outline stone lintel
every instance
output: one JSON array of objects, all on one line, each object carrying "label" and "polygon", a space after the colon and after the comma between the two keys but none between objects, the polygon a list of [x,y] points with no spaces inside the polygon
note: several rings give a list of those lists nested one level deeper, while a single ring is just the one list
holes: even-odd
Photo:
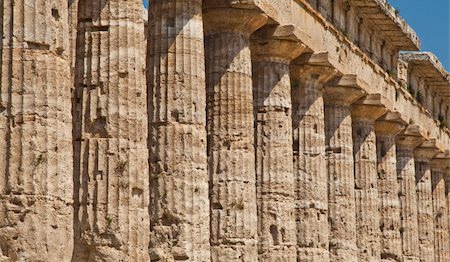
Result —
[{"label": "stone lintel", "polygon": [[217,7],[208,6],[207,8],[203,8],[204,31],[206,35],[222,33],[238,33],[249,37],[252,33],[268,22],[268,16],[259,10],[239,8]]},{"label": "stone lintel", "polygon": [[[252,9],[259,9],[258,5],[256,4],[257,0],[203,0],[203,8],[231,8]],[[229,18],[230,17],[225,17],[227,18],[222,18],[225,20]]]},{"label": "stone lintel", "polygon": [[426,129],[419,125],[415,124],[411,124],[406,127],[404,131],[400,133],[397,137],[396,143],[399,149],[406,149],[410,150],[414,149],[419,146],[425,141],[428,139],[428,133]]},{"label": "stone lintel", "polygon": [[371,94],[366,96],[365,96],[355,102],[352,106],[352,118],[356,120],[365,120],[371,122],[373,122],[387,113],[389,110],[393,110],[393,106],[392,102],[380,94]]},{"label": "stone lintel", "polygon": [[290,25],[278,26],[280,25],[266,25],[261,28],[251,35],[251,41],[252,61],[272,61],[276,62],[280,60],[282,62],[289,63],[294,59],[301,55],[306,48],[306,46],[299,39],[298,35],[299,33],[297,27]]},{"label": "stone lintel", "polygon": [[442,144],[436,139],[428,139],[430,140],[426,140],[420,145],[416,148],[414,154],[417,161],[425,162],[429,162],[433,158],[439,154],[439,153],[444,152],[444,148]]},{"label": "stone lintel", "polygon": [[335,77],[326,84],[325,89],[325,94],[324,99],[326,104],[336,104],[349,105],[353,103],[365,95],[367,93],[363,90],[367,90],[368,84],[359,78],[355,75],[344,75]]}]

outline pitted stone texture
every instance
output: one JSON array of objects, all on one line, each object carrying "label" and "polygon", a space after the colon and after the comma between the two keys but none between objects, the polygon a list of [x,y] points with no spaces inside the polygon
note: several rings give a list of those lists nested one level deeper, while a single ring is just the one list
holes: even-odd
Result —
[{"label": "pitted stone texture", "polygon": [[140,0],[126,1],[117,0],[105,1],[79,0],[78,16],[77,49],[75,81],[75,91],[73,96],[74,136],[74,169],[75,249],[72,260],[77,261],[111,261],[132,260],[139,261],[148,260],[148,234],[142,234],[142,230],[149,227],[148,210],[149,189],[148,178],[147,119],[145,78],[144,67],[144,38],[142,12],[142,4]]},{"label": "pitted stone texture", "polygon": [[329,261],[329,255],[328,248],[329,244],[328,221],[328,214],[327,167],[325,151],[325,133],[323,89],[323,84],[335,72],[329,68],[304,65],[295,65],[291,66],[292,78],[293,115],[294,155],[294,168],[296,193],[295,197],[296,203],[297,239],[298,261]]},{"label": "pitted stone texture", "polygon": [[294,181],[292,161],[292,132],[289,66],[287,63],[280,63],[261,60],[253,63],[253,99],[255,123],[256,184],[258,212],[258,261],[296,261],[295,217],[294,188]]},{"label": "pitted stone texture", "polygon": [[376,137],[374,129],[374,121],[365,119],[357,119],[353,117],[353,142],[355,161],[355,195],[356,217],[358,256],[358,260],[363,261],[380,261],[380,234],[378,196],[377,167],[377,158]]},{"label": "pitted stone texture", "polygon": [[378,188],[380,215],[381,245],[381,261],[400,261],[402,256],[401,240],[400,227],[401,229],[399,190],[399,185],[397,179],[397,167],[396,152],[395,135],[383,134],[377,135],[378,173]]},{"label": "pitted stone texture", "polygon": [[150,204],[151,223],[150,228],[150,261],[173,261],[177,260],[198,261],[210,261],[210,247],[208,181],[206,147],[206,97],[204,55],[202,9],[200,0],[179,1],[175,0],[162,1],[151,0],[149,13],[148,52],[148,82],[150,178],[151,191]]},{"label": "pitted stone texture", "polygon": [[418,232],[420,257],[420,261],[434,261],[434,227],[433,214],[432,191],[432,180],[429,159],[416,159],[415,163],[416,173],[417,195]]},{"label": "pitted stone texture", "polygon": [[[249,45],[249,36],[251,32],[256,30],[266,22],[267,17],[256,11],[251,10],[223,9],[209,9],[204,10],[206,61],[208,152],[209,162],[211,214],[211,261],[257,261],[257,219],[254,135],[253,97],[251,55]],[[227,19],[216,19],[225,15]]]},{"label": "pitted stone texture", "polygon": [[408,261],[415,262],[419,261],[419,245],[418,232],[417,209],[417,199],[415,177],[415,169],[414,156],[411,148],[401,146],[397,144],[397,170],[399,185],[399,194],[401,209],[401,226],[400,231],[402,239],[402,247],[403,261]]},{"label": "pitted stone texture", "polygon": [[449,233],[448,214],[448,208],[446,200],[445,189],[445,185],[444,174],[442,170],[437,167],[432,167],[432,178],[433,200],[433,207],[434,229],[434,238],[435,262],[441,262],[450,261]]},{"label": "pitted stone texture", "polygon": [[69,44],[67,40],[69,32],[67,0],[42,1],[5,0],[0,2],[2,42],[1,48],[0,122],[0,261],[41,261],[45,258],[52,261],[70,261],[70,255],[73,250],[73,240],[72,229],[73,213],[71,205],[73,188],[72,177],[72,128],[70,106],[71,99],[70,86],[70,73]]},{"label": "pitted stone texture", "polygon": [[335,104],[325,104],[325,129],[327,150],[328,176],[329,232],[330,236],[329,241],[330,261],[343,262],[357,261],[356,230],[356,225],[355,194],[354,187],[355,183],[354,176],[353,144],[352,135],[352,122],[349,105]]}]

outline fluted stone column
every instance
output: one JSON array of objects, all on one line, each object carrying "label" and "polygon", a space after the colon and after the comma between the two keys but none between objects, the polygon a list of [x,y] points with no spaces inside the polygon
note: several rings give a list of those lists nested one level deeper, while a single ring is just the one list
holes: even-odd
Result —
[{"label": "fluted stone column", "polygon": [[431,161],[432,178],[433,200],[433,208],[434,230],[434,240],[435,262],[443,262],[450,261],[449,233],[448,214],[448,210],[446,197],[445,190],[446,184],[444,178],[446,166],[450,165],[450,159],[444,158],[442,159],[436,159]]},{"label": "fluted stone column", "polygon": [[258,261],[297,261],[296,254],[294,179],[292,161],[293,154],[292,141],[292,123],[291,112],[292,108],[291,93],[291,82],[289,74],[289,63],[303,52],[305,46],[297,41],[291,27],[265,26],[253,34],[251,43],[253,79],[253,102],[255,122],[256,185],[258,216]]},{"label": "fluted stone column", "polygon": [[355,165],[355,196],[356,218],[356,227],[357,231],[356,236],[358,251],[358,261],[381,261],[380,223],[378,190],[377,161],[377,147],[375,129],[375,121],[387,112],[387,105],[389,102],[380,95],[369,95],[354,103],[352,107],[353,135],[353,145]]},{"label": "fluted stone column", "polygon": [[171,261],[175,260],[198,261],[210,261],[209,227],[210,225],[206,145],[207,141],[206,130],[206,97],[202,10],[202,0],[151,0],[149,12],[148,61],[148,82],[150,177],[151,192],[150,203],[151,222],[150,227],[150,261]]},{"label": "fluted stone column", "polygon": [[0,70],[1,74],[0,95],[0,261],[7,261],[69,261],[73,250],[73,224],[72,195],[73,191],[72,138],[70,70],[69,45],[69,32],[67,2],[62,0],[45,1],[2,0],[0,4],[1,21],[0,26],[2,36],[0,54]]},{"label": "fluted stone column", "polygon": [[337,80],[335,84],[326,87],[324,96],[325,108],[325,142],[327,153],[328,177],[328,208],[330,261],[340,261],[344,262],[357,261],[356,230],[356,212],[355,207],[353,143],[352,134],[352,122],[350,104],[360,98],[363,94],[358,87],[357,80],[354,76],[345,76]]},{"label": "fluted stone column", "polygon": [[417,199],[415,177],[414,148],[418,146],[423,140],[421,133],[422,129],[416,126],[408,126],[408,128],[400,135],[397,138],[396,144],[397,148],[397,171],[399,187],[399,194],[401,209],[400,213],[401,219],[401,226],[400,230],[402,241],[402,261],[408,261],[415,262],[419,261],[419,248],[417,210]]},{"label": "fluted stone column", "polygon": [[258,11],[249,9],[217,8],[207,3],[215,1],[205,1],[204,6],[207,94],[207,119],[211,214],[211,261],[257,261],[257,215],[254,135],[253,97],[251,55],[249,45],[249,35],[266,23],[267,17]]},{"label": "fluted stone column", "polygon": [[[444,171],[445,186],[445,193],[447,209],[447,218],[449,227],[448,231],[449,237],[450,239],[450,168],[449,168]],[[450,246],[450,243],[449,244]]]},{"label": "fluted stone column", "polygon": [[420,261],[434,261],[434,226],[433,211],[432,188],[432,180],[430,162],[430,160],[439,152],[432,148],[427,148],[419,147],[414,151],[415,157],[416,180],[417,194],[417,202],[418,224],[419,247],[420,255]]},{"label": "fluted stone column", "polygon": [[75,249],[72,261],[118,261],[122,260],[141,261],[148,261],[148,234],[143,234],[143,230],[149,227],[148,201],[149,197],[148,170],[146,89],[144,68],[145,64],[144,27],[142,16],[142,4],[140,0],[127,1],[117,0],[103,1],[80,0],[78,4],[78,25],[76,53],[75,90],[73,100],[74,132],[74,167]]},{"label": "fluted stone column", "polygon": [[397,135],[404,129],[406,122],[401,121],[399,114],[395,113],[389,113],[377,120],[375,127],[377,147],[378,173],[378,191],[380,216],[381,244],[381,261],[401,261],[402,257],[402,243],[400,231],[401,227],[400,213],[401,209],[399,195],[399,184],[397,180],[397,170],[396,147],[395,140]]},{"label": "fluted stone column", "polygon": [[329,261],[328,209],[327,170],[325,150],[324,105],[323,101],[324,83],[328,81],[336,74],[336,70],[330,67],[300,62],[302,63],[291,65],[293,106],[294,162],[296,218],[297,242],[297,261]]}]

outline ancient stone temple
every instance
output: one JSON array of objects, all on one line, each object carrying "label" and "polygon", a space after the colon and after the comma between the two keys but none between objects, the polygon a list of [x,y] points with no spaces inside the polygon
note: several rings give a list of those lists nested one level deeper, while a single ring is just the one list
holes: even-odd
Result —
[{"label": "ancient stone temple", "polygon": [[297,262],[450,262],[450,77],[434,54],[420,51],[420,42],[414,31],[385,0],[150,0],[148,13],[140,0],[1,0],[0,99],[0,261],[84,261]]}]

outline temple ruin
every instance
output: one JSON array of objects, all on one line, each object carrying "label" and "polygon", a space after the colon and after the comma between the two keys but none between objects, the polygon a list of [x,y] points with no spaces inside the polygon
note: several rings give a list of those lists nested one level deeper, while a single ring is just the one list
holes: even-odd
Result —
[{"label": "temple ruin", "polygon": [[420,51],[420,39],[387,0],[150,0],[148,13],[139,0],[1,0],[0,4],[1,38],[0,71],[0,261],[83,261],[301,262],[450,262],[450,76],[434,54]]}]

